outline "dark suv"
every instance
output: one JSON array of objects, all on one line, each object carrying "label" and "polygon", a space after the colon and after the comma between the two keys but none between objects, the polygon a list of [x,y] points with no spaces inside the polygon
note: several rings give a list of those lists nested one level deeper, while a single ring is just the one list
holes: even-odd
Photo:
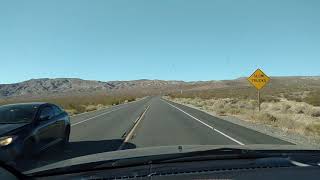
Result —
[{"label": "dark suv", "polygon": [[50,103],[24,103],[22,104],[13,104],[0,106],[0,161],[7,162],[11,162],[21,157],[37,154],[50,147],[56,144],[60,144],[62,146],[66,145],[69,141],[70,131],[70,119],[67,113],[58,106]]}]

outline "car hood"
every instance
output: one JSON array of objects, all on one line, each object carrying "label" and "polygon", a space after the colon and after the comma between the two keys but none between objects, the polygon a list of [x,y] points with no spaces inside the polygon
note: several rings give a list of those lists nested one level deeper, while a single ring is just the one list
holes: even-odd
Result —
[{"label": "car hood", "polygon": [[1,136],[9,132],[22,127],[30,123],[17,123],[15,124],[0,124],[0,136]]},{"label": "car hood", "polygon": [[131,149],[100,153],[96,154],[83,156],[65,160],[54,163],[37,168],[24,172],[24,174],[30,174],[48,170],[53,169],[60,168],[89,163],[113,160],[121,160],[130,158],[134,158],[150,156],[161,155],[166,155],[180,153],[184,153],[200,151],[204,151],[216,149],[227,148],[239,149],[254,150],[320,150],[315,148],[309,147],[304,147],[296,145],[264,145],[258,144],[260,145],[248,145],[244,146],[236,145],[192,145],[170,146],[164,146],[144,148]]}]

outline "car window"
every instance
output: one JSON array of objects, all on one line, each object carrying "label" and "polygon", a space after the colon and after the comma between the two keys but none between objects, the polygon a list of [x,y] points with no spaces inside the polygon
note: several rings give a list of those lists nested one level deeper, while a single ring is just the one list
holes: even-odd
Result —
[{"label": "car window", "polygon": [[19,123],[28,122],[32,121],[37,111],[37,108],[39,107],[32,105],[14,105],[12,106],[4,106],[0,107],[0,123]]},{"label": "car window", "polygon": [[54,112],[54,116],[57,116],[61,114],[62,112],[62,110],[58,107],[54,105],[52,105],[53,110]]},{"label": "car window", "polygon": [[47,106],[43,108],[42,107],[40,114],[40,119],[44,118],[45,117],[49,116],[49,118],[52,118],[54,116],[54,112],[52,108],[48,106]]}]

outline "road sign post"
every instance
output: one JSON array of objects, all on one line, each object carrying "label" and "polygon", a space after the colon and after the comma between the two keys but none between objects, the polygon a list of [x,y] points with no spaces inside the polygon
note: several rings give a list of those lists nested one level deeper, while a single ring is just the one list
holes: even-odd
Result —
[{"label": "road sign post", "polygon": [[260,104],[261,106],[260,99],[260,90],[256,90],[258,91],[258,109],[260,113],[261,108],[259,107],[261,107]]},{"label": "road sign post", "polygon": [[270,80],[270,79],[262,70],[258,69],[248,78],[248,81],[257,89],[258,93],[258,108],[259,112],[261,110],[260,106],[261,104],[260,95],[260,91]]}]

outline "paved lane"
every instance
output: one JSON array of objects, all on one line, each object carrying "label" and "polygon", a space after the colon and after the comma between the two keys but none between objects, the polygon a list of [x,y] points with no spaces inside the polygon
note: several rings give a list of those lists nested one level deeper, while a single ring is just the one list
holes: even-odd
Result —
[{"label": "paved lane", "polygon": [[166,103],[160,100],[160,98],[152,99],[151,105],[144,118],[139,125],[136,131],[134,138],[130,142],[134,144],[138,147],[162,146],[175,145],[197,145],[220,144],[235,144],[234,142],[225,137],[220,135],[216,132],[202,125],[196,121],[185,114],[173,108]]},{"label": "paved lane", "polygon": [[147,98],[140,101],[111,108],[104,111],[95,113],[85,119],[80,118],[81,120],[79,121],[79,117],[73,118],[72,121],[72,126],[71,131],[70,142],[87,141],[95,141],[115,139],[121,139],[125,132],[129,131],[132,126],[133,126],[134,122],[146,108],[151,98]]},{"label": "paved lane", "polygon": [[171,102],[166,101],[159,98],[154,98],[151,102],[151,106],[137,129],[133,138],[130,142],[134,144],[138,147],[163,146],[172,145],[224,145],[233,144],[237,145],[254,144],[291,144],[281,140],[255,131],[217,118],[195,109]]}]

